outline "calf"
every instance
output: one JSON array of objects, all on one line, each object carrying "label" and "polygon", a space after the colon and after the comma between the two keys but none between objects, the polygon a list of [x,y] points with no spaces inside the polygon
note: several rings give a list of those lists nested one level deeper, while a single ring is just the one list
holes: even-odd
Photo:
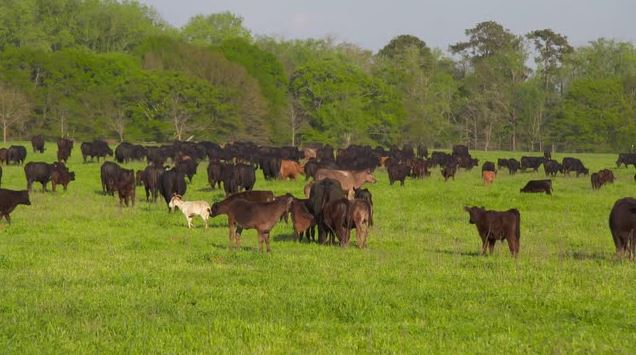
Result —
[{"label": "calf", "polygon": [[42,135],[37,135],[32,137],[31,142],[34,154],[36,152],[43,153],[44,151],[44,146],[45,144],[44,139]]},{"label": "calf", "polygon": [[206,230],[208,227],[208,219],[210,215],[211,209],[210,205],[205,201],[184,201],[181,196],[175,194],[172,198],[169,203],[169,208],[173,209],[177,208],[182,211],[187,220],[188,228],[192,228],[192,220],[195,215],[199,216],[204,220]]},{"label": "calf", "polygon": [[496,240],[506,240],[510,251],[513,257],[517,257],[519,252],[520,244],[520,212],[516,209],[512,209],[505,211],[498,211],[486,210],[482,207],[464,207],[464,210],[469,213],[469,224],[475,224],[482,241],[482,255],[486,255],[486,251],[492,254]]},{"label": "calf", "polygon": [[31,205],[29,198],[28,191],[26,190],[17,191],[6,189],[0,188],[0,220],[3,216],[9,224],[11,223],[10,214],[16,207],[18,205]]},{"label": "calf", "polygon": [[270,202],[254,202],[239,198],[233,199],[228,199],[212,204],[210,216],[214,217],[221,214],[226,214],[228,218],[229,234],[230,246],[234,240],[236,248],[240,248],[240,234],[236,232],[238,226],[247,229],[256,229],[258,234],[259,242],[259,252],[263,252],[263,244],[265,244],[268,253],[271,252],[269,235],[272,228],[288,211],[293,200],[292,196],[283,196]]},{"label": "calf", "polygon": [[128,208],[130,202],[134,208],[135,202],[135,177],[134,170],[130,169],[121,169],[117,179],[116,186],[120,203],[120,207],[124,205]]},{"label": "calf", "polygon": [[487,171],[494,172],[496,173],[497,171],[495,167],[495,163],[490,161],[486,161],[482,166],[482,172]]},{"label": "calf", "polygon": [[0,148],[0,164],[8,163],[8,149],[6,148]]},{"label": "calf", "polygon": [[[361,199],[355,199],[349,202],[348,213],[348,229],[355,227],[356,231],[356,243],[359,248],[366,248],[369,228],[372,224],[372,206],[368,201]],[[349,239],[349,234],[348,232],[345,246],[348,245]]]},{"label": "calf", "polygon": [[515,175],[516,173],[520,168],[520,162],[513,158],[512,158],[508,160],[508,165],[509,174],[511,175]]},{"label": "calf", "polygon": [[289,179],[294,180],[300,175],[304,174],[303,167],[298,163],[294,161],[290,160],[282,160],[280,163],[280,170],[279,174],[280,178],[284,180]]},{"label": "calf", "polygon": [[549,178],[545,180],[532,180],[527,183],[520,191],[526,193],[537,193],[544,192],[549,195],[551,195],[552,189],[552,182]]},{"label": "calf", "polygon": [[563,165],[554,160],[548,160],[544,162],[544,171],[546,176],[553,176],[553,177],[557,175],[557,173],[564,173],[564,170]]},{"label": "calf", "polygon": [[101,166],[100,171],[100,176],[102,187],[104,194],[109,194],[112,196],[116,190],[116,184],[119,174],[122,169],[117,163],[105,161]]},{"label": "calf", "polygon": [[347,198],[343,197],[329,202],[325,207],[323,213],[325,226],[327,227],[330,233],[329,242],[333,244],[334,242],[334,236],[338,238],[341,246],[348,245],[349,225],[348,213],[349,201]]},{"label": "calf", "polygon": [[443,177],[445,182],[449,180],[448,179],[452,177],[453,181],[457,170],[457,164],[452,163],[448,163],[441,171],[441,173]]},{"label": "calf", "polygon": [[591,174],[591,178],[590,176],[592,187],[595,191],[596,190],[600,189],[603,185],[609,183],[613,183],[615,178],[613,172],[608,169],[603,169],[596,173]]},{"label": "calf", "polygon": [[309,203],[309,199],[294,199],[290,207],[290,212],[296,240],[301,242],[304,234],[309,242],[315,241],[314,228],[316,224],[313,216],[308,209]]},{"label": "calf", "polygon": [[489,186],[494,182],[496,175],[496,173],[492,171],[483,171],[482,174],[482,179],[485,186]]},{"label": "calf", "polygon": [[152,197],[152,202],[156,202],[159,194],[161,183],[161,178],[165,169],[162,167],[158,167],[154,165],[148,165],[144,170],[141,175],[143,185],[145,190],[146,196],[146,202]]},{"label": "calf", "polygon": [[609,220],[609,225],[616,249],[616,256],[621,257],[627,254],[629,258],[633,260],[636,255],[636,199],[632,198],[623,198],[616,201],[610,213]]},{"label": "calf", "polygon": [[70,182],[75,180],[75,173],[70,171],[62,164],[53,164],[53,168],[51,171],[51,175],[52,191],[55,192],[57,185],[62,185],[65,192],[67,189],[67,187]]},{"label": "calf", "polygon": [[422,159],[416,159],[412,162],[411,169],[413,177],[418,178],[423,178],[429,176],[430,176],[430,172],[428,170],[428,163],[426,160]]}]

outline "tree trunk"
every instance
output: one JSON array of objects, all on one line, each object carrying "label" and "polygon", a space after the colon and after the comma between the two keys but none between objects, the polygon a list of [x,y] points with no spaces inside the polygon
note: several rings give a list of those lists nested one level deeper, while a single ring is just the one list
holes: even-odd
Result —
[{"label": "tree trunk", "polygon": [[8,129],[6,121],[7,120],[3,121],[3,143],[6,144],[7,142],[7,129]]}]

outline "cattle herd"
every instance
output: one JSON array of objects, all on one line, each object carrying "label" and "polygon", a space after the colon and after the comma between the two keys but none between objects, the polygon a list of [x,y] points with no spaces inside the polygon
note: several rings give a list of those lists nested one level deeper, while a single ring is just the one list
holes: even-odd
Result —
[{"label": "cattle herd", "polygon": [[[114,152],[104,140],[81,143],[80,147],[84,163],[91,160],[115,156],[113,161],[104,160],[100,168],[101,189],[105,195],[117,195],[121,206],[134,206],[136,186],[144,186],[146,201],[155,202],[161,194],[169,211],[180,209],[191,229],[193,216],[200,216],[208,227],[208,218],[226,214],[228,221],[230,246],[240,247],[240,236],[243,229],[255,229],[258,235],[259,251],[271,251],[269,233],[279,221],[291,219],[296,240],[349,246],[351,230],[356,230],[356,246],[366,248],[369,227],[373,225],[373,201],[371,192],[362,185],[377,182],[373,174],[378,167],[385,167],[391,185],[398,181],[403,186],[407,177],[422,179],[430,176],[432,169],[438,167],[444,181],[454,180],[459,169],[470,170],[479,165],[479,160],[472,157],[465,145],[454,146],[451,153],[435,151],[430,154],[425,146],[409,146],[385,148],[353,145],[336,151],[328,145],[313,145],[300,150],[296,147],[266,147],[247,142],[228,143],[223,146],[212,142],[179,142],[158,146],[146,146],[124,142],[118,145]],[[47,184],[51,181],[53,192],[61,184],[65,191],[76,175],[65,166],[73,148],[73,140],[62,138],[57,140],[57,162],[29,162],[23,166],[28,189],[20,192],[0,188],[0,216],[10,222],[9,214],[20,204],[30,205],[29,194],[34,182],[41,183],[43,191],[47,191]],[[506,240],[512,256],[517,256],[520,248],[520,212],[516,209],[493,211],[480,207],[465,207],[471,224],[475,224],[482,241],[482,253],[492,253],[496,240]],[[589,175],[589,171],[579,159],[567,157],[560,162],[552,159],[549,151],[542,156],[498,159],[496,164],[487,160],[481,165],[483,184],[489,186],[494,183],[499,169],[507,169],[510,175],[529,170],[537,172],[542,165],[547,178],[562,174]],[[636,199],[625,198],[617,201],[610,214],[609,224],[618,255],[626,254],[633,259],[636,253]],[[211,204],[205,201],[186,201],[184,197],[201,161],[208,159],[207,175],[210,188],[223,188],[226,198]],[[273,192],[253,190],[259,168],[265,179],[297,179],[303,175],[307,181],[304,198],[298,198],[289,193],[277,196]],[[0,149],[0,164],[24,165],[27,153],[26,147],[14,145]],[[552,179],[529,180],[520,192],[553,194]],[[603,169],[590,175],[592,189],[597,190],[616,179],[610,169]],[[633,165],[636,169],[636,154],[620,153],[616,162],[617,167]],[[43,136],[34,136],[32,140],[33,153],[44,153],[45,143]],[[136,172],[121,165],[133,161],[146,161],[147,167]],[[3,171],[0,165],[0,185]]]}]

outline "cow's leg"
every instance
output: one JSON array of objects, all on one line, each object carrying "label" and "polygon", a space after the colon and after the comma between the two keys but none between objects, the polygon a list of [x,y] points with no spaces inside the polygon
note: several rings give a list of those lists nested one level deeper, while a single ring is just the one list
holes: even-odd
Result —
[{"label": "cow's leg", "polygon": [[270,240],[270,232],[268,231],[266,232],[264,232],[264,237],[266,245],[267,253],[271,253]]},{"label": "cow's leg", "polygon": [[52,192],[56,192],[56,184],[53,180],[52,183]]},{"label": "cow's leg", "polygon": [[511,237],[510,235],[506,237],[507,243],[512,256],[515,257],[517,257],[518,247],[517,242],[513,234]]},{"label": "cow's leg", "polygon": [[201,216],[205,223],[205,229],[208,229],[209,225],[208,224],[209,212],[207,215],[203,214],[205,215]]},{"label": "cow's leg", "polygon": [[485,237],[482,237],[482,255],[487,255],[487,251],[488,241]]},{"label": "cow's leg", "polygon": [[258,231],[258,243],[259,253],[262,253],[263,249],[264,237],[264,232]]},{"label": "cow's leg", "polygon": [[488,240],[488,245],[489,255],[492,255],[494,250],[494,245],[495,247],[496,240],[492,239],[494,240]]},{"label": "cow's leg", "polygon": [[192,228],[192,217],[190,216],[186,216],[187,221],[188,225],[188,228]]},{"label": "cow's leg", "polygon": [[9,213],[7,213],[4,215],[6,220],[8,224],[11,224],[11,221]]}]

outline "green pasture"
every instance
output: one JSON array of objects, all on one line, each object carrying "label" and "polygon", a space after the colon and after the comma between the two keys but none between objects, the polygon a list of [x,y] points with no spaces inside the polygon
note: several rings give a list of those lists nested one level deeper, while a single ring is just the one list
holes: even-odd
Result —
[{"label": "green pasture", "polygon": [[[380,353],[636,353],[636,264],[614,258],[614,247],[608,227],[608,214],[616,199],[635,195],[634,168],[615,169],[616,155],[576,154],[592,171],[612,167],[618,181],[593,192],[588,177],[556,177],[553,195],[518,193],[527,180],[544,178],[543,172],[510,175],[502,170],[491,188],[482,186],[479,168],[458,173],[455,181],[444,183],[437,168],[424,180],[407,180],[405,186],[389,186],[385,169],[376,170],[378,183],[369,187],[373,194],[375,226],[371,229],[368,250],[294,242],[290,225],[278,224],[272,232],[272,254],[258,254],[256,231],[244,231],[241,251],[229,250],[225,216],[211,220],[211,229],[205,230],[200,219],[194,221],[196,228],[189,230],[181,212],[169,214],[163,199],[156,204],[146,203],[143,188],[138,188],[135,208],[120,208],[117,198],[101,195],[98,163],[83,164],[77,143],[68,165],[77,175],[67,191],[43,193],[37,183],[31,196],[32,206],[19,206],[12,215],[12,224],[0,223],[0,353],[8,353]],[[512,259],[505,244],[498,244],[492,257],[479,256],[480,241],[474,226],[469,224],[464,205],[477,205],[492,209],[519,208],[522,217],[520,258]],[[202,162],[185,199],[220,200],[224,194],[207,186],[206,162]],[[258,170],[256,188],[302,196],[304,181],[265,182]],[[25,189],[26,183],[22,166],[3,166],[2,188]],[[56,146],[48,142],[45,154],[28,153],[27,161],[54,161]],[[472,152],[481,161],[523,155],[509,152]],[[139,170],[144,163],[127,164]]]}]

